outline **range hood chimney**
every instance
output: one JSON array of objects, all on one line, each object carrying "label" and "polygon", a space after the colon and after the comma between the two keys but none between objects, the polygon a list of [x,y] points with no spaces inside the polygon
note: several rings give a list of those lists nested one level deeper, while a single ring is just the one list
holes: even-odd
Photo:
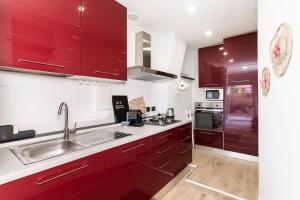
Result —
[{"label": "range hood chimney", "polygon": [[135,66],[131,67],[128,68],[128,76],[131,80],[132,79],[147,81],[158,81],[177,78],[177,75],[172,74],[165,72],[156,70],[151,68],[151,35],[145,32],[140,32],[136,34],[135,61]]}]

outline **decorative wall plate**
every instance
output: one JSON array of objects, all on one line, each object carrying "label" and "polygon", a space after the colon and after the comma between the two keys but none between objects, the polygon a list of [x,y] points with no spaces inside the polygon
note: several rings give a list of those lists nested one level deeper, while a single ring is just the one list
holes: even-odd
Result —
[{"label": "decorative wall plate", "polygon": [[268,67],[265,67],[262,72],[261,81],[260,79],[261,84],[262,94],[265,96],[267,96],[269,92],[270,88],[270,72]]},{"label": "decorative wall plate", "polygon": [[293,37],[291,28],[289,24],[285,23],[281,24],[274,37],[271,43],[270,48],[270,53],[273,66],[273,70],[276,76],[280,77],[284,75],[288,67],[291,58],[293,45]]}]

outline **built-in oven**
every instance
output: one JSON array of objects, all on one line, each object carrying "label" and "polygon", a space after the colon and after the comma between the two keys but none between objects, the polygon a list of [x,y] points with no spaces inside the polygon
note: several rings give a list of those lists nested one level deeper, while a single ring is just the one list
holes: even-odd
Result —
[{"label": "built-in oven", "polygon": [[218,131],[223,131],[223,102],[197,102],[195,105],[195,129],[200,129]]}]

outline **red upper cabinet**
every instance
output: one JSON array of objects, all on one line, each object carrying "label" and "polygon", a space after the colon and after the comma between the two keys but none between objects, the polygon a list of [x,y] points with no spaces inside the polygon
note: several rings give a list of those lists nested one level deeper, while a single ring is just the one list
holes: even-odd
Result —
[{"label": "red upper cabinet", "polygon": [[228,54],[224,58],[227,71],[228,85],[238,85],[253,84],[257,84],[257,32],[253,32],[239,36],[228,38],[224,40],[224,46],[225,50]]},{"label": "red upper cabinet", "polygon": [[223,51],[219,49],[223,46],[221,45],[216,45],[218,46],[213,46],[199,49],[198,51],[199,65],[199,87],[223,87],[225,83],[225,72]]},{"label": "red upper cabinet", "polygon": [[21,69],[33,70],[64,74],[80,74],[80,42],[81,38],[80,21],[80,13],[78,9],[80,5],[80,0],[45,0],[41,1],[25,0],[20,1],[2,0],[0,3],[0,23],[1,27],[0,34],[0,66],[11,67]]},{"label": "red upper cabinet", "polygon": [[127,48],[127,9],[115,1],[113,0],[82,0],[82,46],[81,63],[82,75],[96,77],[123,80],[127,80],[127,54],[126,56]]}]

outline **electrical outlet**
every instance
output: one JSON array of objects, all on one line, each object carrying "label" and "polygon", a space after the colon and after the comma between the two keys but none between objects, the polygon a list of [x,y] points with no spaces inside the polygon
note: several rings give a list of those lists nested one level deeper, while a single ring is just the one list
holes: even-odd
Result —
[{"label": "electrical outlet", "polygon": [[151,111],[156,111],[156,107],[154,106],[152,106],[151,109]]}]

